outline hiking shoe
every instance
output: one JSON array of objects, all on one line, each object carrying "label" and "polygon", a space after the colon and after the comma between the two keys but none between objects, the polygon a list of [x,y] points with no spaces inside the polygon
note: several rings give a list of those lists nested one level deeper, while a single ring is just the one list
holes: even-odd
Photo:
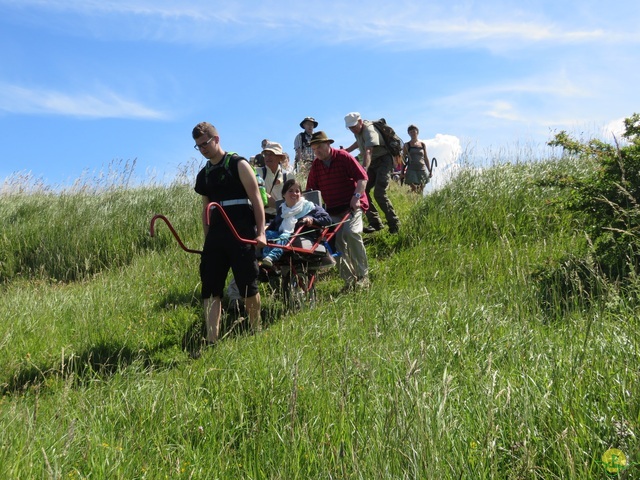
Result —
[{"label": "hiking shoe", "polygon": [[340,291],[341,294],[345,294],[353,291],[355,287],[355,283],[352,279],[352,281],[346,281],[344,285]]},{"label": "hiking shoe", "polygon": [[365,290],[369,288],[370,288],[370,283],[369,278],[365,276],[358,279],[355,283],[355,289],[358,290]]},{"label": "hiking shoe", "polygon": [[370,225],[363,228],[363,233],[368,234],[370,234],[383,229],[384,227],[383,225],[375,226],[375,227]]},{"label": "hiking shoe", "polygon": [[266,269],[261,266],[259,270],[258,278],[259,282],[265,283],[269,282],[269,276],[270,270]]}]

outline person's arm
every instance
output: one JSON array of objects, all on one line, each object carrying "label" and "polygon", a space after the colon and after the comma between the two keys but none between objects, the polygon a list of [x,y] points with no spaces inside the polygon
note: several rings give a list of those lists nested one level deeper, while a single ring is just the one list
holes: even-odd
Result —
[{"label": "person's arm", "polygon": [[331,216],[321,206],[317,206],[311,213],[313,215],[314,223],[320,226],[329,226],[332,222]]},{"label": "person's arm", "polygon": [[308,225],[327,226],[331,224],[332,220],[329,214],[321,207],[315,206],[308,214],[300,219],[300,222]]},{"label": "person's arm", "polygon": [[207,208],[210,202],[209,198],[206,196],[202,196],[202,206],[203,204],[202,213],[202,219],[203,231],[205,239],[208,234],[209,228],[209,226],[207,222]]},{"label": "person's arm", "polygon": [[364,152],[363,153],[363,162],[362,164],[365,169],[370,165],[372,158],[372,153],[373,147],[366,147]]},{"label": "person's arm", "polygon": [[358,149],[358,145],[356,140],[353,144],[346,148],[344,150],[350,153],[355,150]]},{"label": "person's arm", "polygon": [[429,177],[432,177],[432,171],[430,162],[428,156],[426,148],[426,144],[423,142],[421,142],[424,153],[425,161],[427,168],[429,172]]},{"label": "person's arm", "polygon": [[262,248],[266,245],[265,228],[265,216],[263,204],[255,174],[248,162],[242,160],[237,162],[239,178],[244,187],[249,199],[252,203],[257,231],[256,239],[258,248]]},{"label": "person's arm", "polygon": [[362,179],[357,181],[356,188],[352,197],[350,204],[351,209],[355,211],[357,209],[361,208],[360,199],[364,194],[367,181],[366,179]]}]

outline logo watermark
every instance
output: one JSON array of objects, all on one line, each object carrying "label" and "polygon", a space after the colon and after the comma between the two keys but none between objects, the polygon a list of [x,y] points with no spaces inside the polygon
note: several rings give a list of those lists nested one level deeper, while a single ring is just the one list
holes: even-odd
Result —
[{"label": "logo watermark", "polygon": [[604,452],[601,458],[601,462],[607,473],[614,474],[618,474],[630,466],[628,463],[626,456],[620,449],[615,448],[611,448]]}]

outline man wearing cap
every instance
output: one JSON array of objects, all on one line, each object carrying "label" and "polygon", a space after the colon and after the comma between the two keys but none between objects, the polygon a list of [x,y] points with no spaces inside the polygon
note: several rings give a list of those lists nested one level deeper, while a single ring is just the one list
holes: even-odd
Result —
[{"label": "man wearing cap", "polygon": [[309,143],[314,130],[318,126],[318,122],[312,117],[306,117],[301,121],[300,126],[304,131],[295,136],[294,143],[295,156],[294,163],[296,171],[300,170],[305,171],[309,168],[311,163],[314,159],[314,155]]},{"label": "man wearing cap", "polygon": [[370,207],[365,191],[367,180],[367,173],[354,157],[345,151],[331,148],[333,141],[322,130],[313,134],[310,143],[315,156],[309,173],[306,190],[320,190],[327,211],[335,222],[341,221],[347,212],[351,213],[336,235],[336,249],[343,254],[339,258],[339,272],[345,283],[343,292],[354,288],[365,288],[369,286],[368,273],[368,261],[361,234],[363,229],[362,214]]},{"label": "man wearing cap", "polygon": [[260,313],[261,303],[258,287],[258,267],[254,245],[238,241],[217,210],[209,211],[209,202],[216,202],[222,206],[241,237],[255,239],[257,248],[266,246],[264,209],[255,174],[247,160],[235,154],[228,154],[222,149],[217,129],[206,121],[195,126],[192,132],[196,148],[207,160],[205,167],[201,169],[196,178],[195,191],[202,196],[202,217],[205,239],[200,264],[200,274],[206,322],[206,340],[210,345],[217,341],[220,331],[221,301],[227,276],[231,268],[240,293],[244,297],[251,328],[255,331],[260,329]]},{"label": "man wearing cap", "polygon": [[283,168],[283,164],[286,160],[286,156],[280,144],[275,142],[268,142],[263,148],[262,154],[265,161],[265,166],[260,168],[256,168],[257,173],[264,181],[267,194],[269,201],[269,206],[265,208],[265,213],[267,221],[271,220],[275,217],[277,212],[276,207],[278,201],[283,200],[282,187],[286,180],[294,176],[285,172]]},{"label": "man wearing cap", "polygon": [[[358,112],[353,112],[345,115],[345,126],[354,134],[356,141],[345,150],[349,153],[358,148],[362,156],[363,165],[367,170],[368,178],[366,192],[369,196],[372,189],[374,198],[385,216],[391,233],[397,233],[399,228],[399,220],[387,195],[387,191],[394,165],[393,158],[385,146],[384,141],[372,122],[362,119]],[[366,215],[369,223],[368,227],[364,229],[364,233],[372,233],[384,227],[377,210],[372,202]]]}]

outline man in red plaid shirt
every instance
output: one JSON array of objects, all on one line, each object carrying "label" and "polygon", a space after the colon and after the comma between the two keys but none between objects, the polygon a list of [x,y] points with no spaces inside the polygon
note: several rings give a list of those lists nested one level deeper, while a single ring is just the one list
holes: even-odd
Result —
[{"label": "man in red plaid shirt", "polygon": [[334,142],[322,130],[313,134],[310,144],[316,157],[312,164],[307,181],[306,190],[320,190],[327,211],[335,222],[341,221],[345,214],[349,211],[349,216],[336,235],[336,250],[342,253],[339,259],[339,272],[345,283],[343,292],[357,288],[365,288],[369,287],[368,270],[368,261],[362,237],[363,223],[362,216],[370,206],[365,192],[365,188],[368,178],[365,170],[354,157],[344,150],[339,150],[330,146]]}]

